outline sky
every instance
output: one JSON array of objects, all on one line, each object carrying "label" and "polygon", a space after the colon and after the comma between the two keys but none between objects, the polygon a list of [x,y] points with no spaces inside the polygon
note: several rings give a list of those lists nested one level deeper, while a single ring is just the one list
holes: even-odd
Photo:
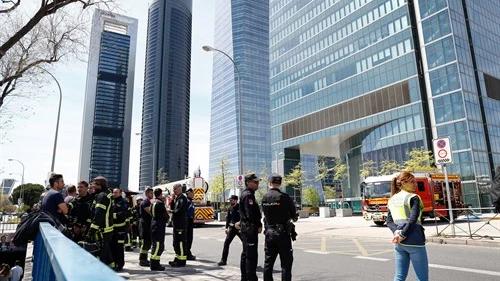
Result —
[{"label": "sky", "polygon": [[[0,178],[16,178],[20,184],[23,169],[21,164],[7,159],[17,159],[25,165],[24,178],[25,183],[44,183],[50,171],[55,133],[59,93],[56,83],[48,79],[46,84],[36,90],[36,97],[23,97],[21,92],[4,107],[0,108],[0,115],[6,112],[15,112],[10,126],[0,126],[0,166]],[[215,9],[215,0],[193,0],[192,48],[191,69],[190,155],[189,160],[189,174],[199,165],[203,176],[208,178],[210,101],[212,85],[212,54],[202,50],[202,45],[213,45]],[[75,61],[59,62],[50,70],[60,83],[63,93],[59,132],[55,163],[55,172],[63,174],[66,183],[78,183],[78,170],[87,66],[86,62]],[[139,23],[135,75],[129,175],[129,190],[138,190],[140,150],[140,137],[134,134],[141,131],[142,104],[148,5],[154,1],[120,0],[118,13],[138,19]]]}]

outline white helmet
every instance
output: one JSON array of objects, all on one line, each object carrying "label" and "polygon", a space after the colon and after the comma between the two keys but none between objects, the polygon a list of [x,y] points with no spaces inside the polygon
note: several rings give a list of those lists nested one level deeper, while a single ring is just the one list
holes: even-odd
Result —
[{"label": "white helmet", "polygon": [[137,196],[136,199],[136,201],[141,200],[142,200],[144,199],[140,196]]}]

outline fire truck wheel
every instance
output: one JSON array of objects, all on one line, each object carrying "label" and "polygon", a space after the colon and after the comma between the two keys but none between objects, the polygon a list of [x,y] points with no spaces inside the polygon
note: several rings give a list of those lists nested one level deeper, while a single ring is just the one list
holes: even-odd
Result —
[{"label": "fire truck wheel", "polygon": [[374,223],[378,226],[383,226],[385,222],[386,221],[375,221]]}]

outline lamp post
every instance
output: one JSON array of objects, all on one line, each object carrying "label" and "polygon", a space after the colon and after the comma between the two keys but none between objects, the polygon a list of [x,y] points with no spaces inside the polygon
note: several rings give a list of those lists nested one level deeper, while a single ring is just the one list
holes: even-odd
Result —
[{"label": "lamp post", "polygon": [[208,52],[212,51],[216,51],[221,53],[227,57],[233,64],[235,70],[236,70],[237,74],[238,96],[238,104],[239,112],[238,116],[239,136],[239,153],[240,155],[239,160],[240,172],[239,170],[240,175],[244,175],[243,160],[243,147],[242,132],[243,134],[242,127],[242,111],[241,98],[242,98],[241,94],[240,73],[238,68],[233,58],[226,53],[218,49],[206,45],[202,47],[203,50]]},{"label": "lamp post", "polygon": [[15,159],[8,159],[8,161],[14,161],[20,163],[22,166],[22,174],[21,185],[20,196],[21,202],[19,203],[23,203],[24,201],[24,179],[25,167],[23,163],[19,160]]},{"label": "lamp post", "polygon": [[280,152],[276,151],[276,173],[279,174],[279,164],[278,159],[279,155],[283,155],[283,152]]},{"label": "lamp post", "polygon": [[155,186],[154,185],[155,179],[155,170],[156,152],[154,139],[148,134],[138,133],[136,133],[137,136],[141,135],[146,137],[149,138],[152,143],[153,151],[152,158],[153,162],[152,167],[152,178],[151,187]]},{"label": "lamp post", "polygon": [[52,73],[45,69],[40,67],[37,67],[52,77],[56,83],[58,87],[59,91],[59,102],[57,118],[56,125],[55,136],[53,150],[51,166],[51,172],[54,172],[55,161],[56,151],[58,136],[59,127],[61,110],[62,96],[62,92],[61,87],[58,81]]}]

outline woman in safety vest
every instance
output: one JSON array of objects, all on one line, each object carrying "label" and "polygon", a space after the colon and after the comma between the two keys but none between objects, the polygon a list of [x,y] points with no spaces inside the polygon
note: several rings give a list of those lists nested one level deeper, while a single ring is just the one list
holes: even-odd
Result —
[{"label": "woman in safety vest", "polygon": [[417,185],[415,177],[410,172],[402,172],[400,175],[392,179],[391,188],[391,197],[388,203],[388,211],[387,224],[395,236],[392,241],[395,245],[394,249],[396,266],[396,273],[393,281],[405,281],[408,274],[410,260],[411,261],[418,281],[428,281],[428,260],[425,245],[425,238],[424,229],[421,224],[421,219],[422,211],[424,207],[421,199],[415,192]]}]

